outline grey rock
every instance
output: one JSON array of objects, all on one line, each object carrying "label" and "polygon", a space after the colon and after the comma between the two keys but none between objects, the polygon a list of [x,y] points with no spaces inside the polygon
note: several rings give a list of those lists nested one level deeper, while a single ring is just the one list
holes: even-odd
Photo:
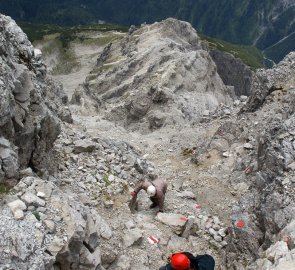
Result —
[{"label": "grey rock", "polygon": [[91,142],[92,141],[82,140],[78,140],[74,142],[74,147],[73,152],[77,154],[79,153],[86,152],[92,152],[95,148],[96,147],[95,143]]},{"label": "grey rock", "polygon": [[190,216],[188,219],[187,223],[185,224],[185,228],[181,236],[185,238],[188,238],[192,232],[192,231],[194,224],[194,218],[195,220],[194,216]]},{"label": "grey rock", "polygon": [[34,174],[31,168],[29,167],[25,169],[20,171],[19,174],[20,178],[23,178],[29,176],[34,176]]},{"label": "grey rock", "polygon": [[53,233],[56,231],[56,227],[55,223],[51,220],[43,220],[43,224],[44,223],[46,228],[48,231],[48,232],[52,234]]},{"label": "grey rock", "polygon": [[169,240],[167,246],[167,251],[168,249],[171,253],[175,253],[180,251],[178,250],[188,250],[189,248],[189,242],[186,238],[180,237],[176,235],[172,235]]},{"label": "grey rock", "polygon": [[[251,84],[253,73],[248,66],[244,64],[241,60],[234,57],[233,55],[219,51],[220,50],[211,49],[210,54],[217,67],[217,71],[219,75],[222,79],[225,85],[229,85],[234,86],[235,95],[240,96],[246,96],[250,95],[251,91]],[[240,99],[244,102],[244,97]]]},{"label": "grey rock", "polygon": [[246,143],[242,146],[246,149],[253,149],[253,145],[249,143]]},{"label": "grey rock", "polygon": [[295,162],[292,162],[292,163],[288,165],[288,169],[289,169],[293,171],[295,170]]},{"label": "grey rock", "polygon": [[289,249],[294,249],[295,247],[295,220],[294,220],[290,222],[281,232],[282,237],[286,237],[288,240],[289,238],[288,243]]},{"label": "grey rock", "polygon": [[64,244],[63,239],[59,238],[56,235],[53,240],[47,248],[48,251],[54,256],[55,256],[61,251],[64,246]]},{"label": "grey rock", "polygon": [[27,208],[27,207],[24,202],[18,199],[19,200],[16,200],[12,202],[8,203],[9,208],[13,211],[17,209],[26,210]]},{"label": "grey rock", "polygon": [[133,245],[139,245],[141,242],[143,238],[143,235],[141,230],[137,228],[133,228],[135,229],[130,229],[124,236],[123,240],[125,247],[129,247]]},{"label": "grey rock", "polygon": [[101,261],[100,251],[98,248],[94,253],[90,253],[90,251],[84,246],[83,245],[80,251],[80,259],[79,263],[80,265],[91,269],[95,269],[100,265]]},{"label": "grey rock", "polygon": [[212,228],[208,228],[210,229],[208,230],[210,234],[210,235],[214,237],[216,234],[217,236],[217,232]]},{"label": "grey rock", "polygon": [[[114,57],[122,60],[99,73],[94,69],[95,80],[87,81],[81,90],[82,94],[94,107],[103,104],[113,109],[104,112],[106,119],[120,124],[131,130],[139,130],[145,132],[150,132],[168,126],[182,126],[186,123],[200,120],[205,109],[212,111],[221,103],[232,104],[231,94],[218,75],[215,64],[199,37],[190,24],[170,18],[162,22],[144,26],[136,31],[131,35],[126,36],[123,41],[118,42],[114,41],[99,60],[99,67],[109,67],[108,63]],[[147,34],[151,28],[156,35]],[[141,47],[148,48],[143,52],[137,48]],[[120,101],[124,95],[124,105]],[[106,84],[105,76],[109,76]],[[172,30],[167,34],[167,28]],[[90,97],[89,92],[96,97]]]},{"label": "grey rock", "polygon": [[13,212],[14,218],[17,220],[23,219],[24,218],[24,214],[23,210],[19,209],[15,209]]},{"label": "grey rock", "polygon": [[1,148],[0,146],[0,157],[2,161],[2,169],[6,177],[9,178],[18,177],[18,172],[19,166],[18,161],[18,157],[16,153],[16,152],[11,149],[7,148]]},{"label": "grey rock", "polygon": [[104,200],[104,206],[107,208],[112,208],[114,205],[114,201],[110,200],[106,200],[105,202]]},{"label": "grey rock", "polygon": [[[7,178],[14,178],[18,179],[19,173],[19,168],[27,168],[29,163],[34,167],[37,171],[45,166],[48,168],[53,164],[49,158],[53,143],[60,131],[60,125],[57,116],[59,112],[63,110],[62,99],[65,95],[61,87],[46,77],[46,71],[44,63],[39,58],[34,57],[34,49],[26,36],[11,18],[1,15],[0,19],[1,29],[0,37],[1,43],[1,51],[5,52],[5,57],[1,59],[1,72],[0,79],[1,83],[0,112],[0,118],[1,136],[11,143],[9,147],[6,146],[8,155],[3,160],[2,166]],[[2,146],[0,146],[1,153]]]},{"label": "grey rock", "polygon": [[165,114],[162,113],[157,111],[153,111],[155,112],[151,112],[148,116],[149,129],[152,130],[158,129],[160,128],[164,125],[166,118]]},{"label": "grey rock", "polygon": [[265,251],[265,255],[268,260],[272,261],[276,261],[287,254],[289,250],[287,245],[284,241],[280,241],[278,242]]},{"label": "grey rock", "polygon": [[214,235],[213,236],[214,240],[218,242],[222,242],[222,237],[216,234]]},{"label": "grey rock", "polygon": [[125,255],[121,255],[118,259],[118,261],[116,265],[116,269],[121,270],[130,270],[131,268],[131,266],[130,257]]},{"label": "grey rock", "polygon": [[196,199],[196,196],[193,192],[189,191],[184,191],[176,195],[182,198],[189,199],[194,199],[192,200]]},{"label": "grey rock", "polygon": [[158,213],[156,219],[172,228],[175,232],[175,233],[180,235],[183,232],[185,224],[186,224],[187,220],[183,215],[170,213]]},{"label": "grey rock", "polygon": [[135,228],[135,224],[134,224],[133,220],[129,220],[129,221],[125,223],[125,227],[129,230]]},{"label": "grey rock", "polygon": [[27,192],[20,198],[29,206],[32,205],[36,207],[43,206],[45,206],[46,202],[35,195],[31,193]]}]

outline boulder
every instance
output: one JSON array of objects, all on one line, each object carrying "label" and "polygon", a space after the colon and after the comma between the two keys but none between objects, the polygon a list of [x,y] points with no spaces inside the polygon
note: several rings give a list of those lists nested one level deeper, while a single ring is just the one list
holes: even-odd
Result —
[{"label": "boulder", "polygon": [[164,224],[170,227],[175,233],[179,235],[183,232],[185,224],[186,224],[187,220],[184,216],[180,214],[168,213],[158,213],[157,217],[155,218]]},{"label": "boulder", "polygon": [[76,155],[77,154],[84,152],[92,152],[95,148],[96,147],[95,143],[92,142],[87,140],[78,140],[74,142],[74,147],[73,151]]},{"label": "boulder", "polygon": [[125,233],[123,240],[125,247],[129,247],[136,244],[140,244],[143,238],[143,236],[142,231],[137,228],[133,228],[135,229],[130,229],[129,231]]}]

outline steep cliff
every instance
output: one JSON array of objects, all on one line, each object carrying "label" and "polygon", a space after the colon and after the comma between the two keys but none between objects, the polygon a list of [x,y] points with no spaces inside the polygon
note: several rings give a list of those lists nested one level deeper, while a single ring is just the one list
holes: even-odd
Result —
[{"label": "steep cliff", "polygon": [[67,102],[67,98],[63,92],[61,86],[53,82],[46,77],[46,68],[41,59],[40,51],[34,49],[26,36],[11,18],[1,15],[0,18],[0,53],[1,57],[0,74],[0,93],[1,97],[0,102],[0,137],[1,141],[0,150],[1,169],[0,172],[0,183],[19,179],[19,170],[26,168],[30,165],[34,170],[38,171],[46,165],[46,170],[50,169],[49,163],[47,158],[53,143],[60,131],[60,126],[58,116],[66,120],[71,121],[70,112],[63,108]]}]

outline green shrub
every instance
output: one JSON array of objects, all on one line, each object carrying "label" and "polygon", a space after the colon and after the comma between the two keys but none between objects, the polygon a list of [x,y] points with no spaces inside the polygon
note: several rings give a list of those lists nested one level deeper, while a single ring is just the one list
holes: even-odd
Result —
[{"label": "green shrub", "polygon": [[3,193],[4,194],[8,193],[11,188],[11,187],[4,183],[0,183],[0,194]]},{"label": "green shrub", "polygon": [[41,219],[40,215],[38,211],[33,211],[32,213],[39,222]]}]

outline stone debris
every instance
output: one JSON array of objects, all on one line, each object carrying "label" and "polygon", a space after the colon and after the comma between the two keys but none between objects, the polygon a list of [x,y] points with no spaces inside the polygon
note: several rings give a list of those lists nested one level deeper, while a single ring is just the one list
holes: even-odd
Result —
[{"label": "stone debris", "polygon": [[46,202],[35,195],[31,193],[28,192],[24,194],[21,198],[28,206],[31,206],[32,205],[36,207],[41,206],[45,206]]},{"label": "stone debris", "polygon": [[[18,255],[11,253],[3,255],[0,250],[0,255],[4,263],[10,263],[13,255],[20,258],[28,257],[27,264],[32,265],[38,262],[42,265],[52,265],[63,252],[63,250],[67,250],[67,256],[61,256],[58,262],[66,268],[72,264],[76,264],[78,269],[81,262],[87,262],[94,267],[101,265],[99,243],[100,239],[110,239],[112,236],[112,232],[108,225],[97,213],[94,209],[91,210],[84,206],[75,199],[75,193],[68,197],[64,194],[55,186],[51,196],[46,203],[36,196],[30,193],[26,193],[22,196],[22,200],[15,200],[8,205],[15,217],[15,222],[10,216],[10,211],[3,207],[0,217],[0,222],[1,228],[0,234],[3,248],[9,247],[11,239],[19,239],[16,241],[26,241],[26,243],[31,245],[32,250],[25,250],[25,244]],[[45,181],[35,177],[30,186],[27,187],[29,190]],[[24,202],[32,206],[36,206],[43,205],[43,209],[39,207],[31,212],[29,209],[24,212],[27,208]],[[11,227],[10,234],[4,230],[7,226]],[[21,227],[18,227],[17,221],[22,218]],[[20,265],[17,269],[22,269],[26,264]],[[19,210],[23,213],[22,217],[19,216]],[[23,184],[22,180],[18,185]],[[83,253],[78,251],[83,249]],[[73,244],[76,248],[72,249]]]},{"label": "stone debris", "polygon": [[19,220],[24,218],[24,214],[23,210],[26,210],[27,208],[26,204],[22,201],[18,199],[19,200],[16,200],[8,204],[9,207],[13,213],[14,216],[16,220]]},{"label": "stone debris", "polygon": [[[2,56],[0,85],[3,89],[0,101],[0,126],[5,128],[0,137],[0,182],[18,183],[3,198],[0,209],[0,269],[139,269],[146,270],[159,268],[170,253],[184,250],[199,254],[210,253],[216,260],[218,269],[253,269],[273,270],[294,268],[294,226],[295,194],[294,190],[295,134],[294,107],[295,97],[290,85],[294,85],[295,54],[291,53],[279,64],[268,70],[250,71],[231,57],[209,52],[189,24],[172,19],[134,29],[119,42],[109,43],[96,64],[102,70],[94,77],[88,76],[84,84],[77,88],[76,97],[80,95],[81,104],[68,106],[62,88],[46,78],[46,70],[42,60],[42,53],[32,47],[22,32],[10,18],[0,15],[0,21],[3,39],[0,48],[8,53],[5,60]],[[131,192],[140,178],[153,179],[159,175],[167,177],[169,184],[163,213],[157,213],[158,209],[150,209],[150,201],[144,192],[140,192],[137,208],[133,213],[128,207]],[[230,79],[227,70],[220,71],[221,59],[235,64],[238,72]],[[110,59],[118,59],[110,69],[104,69]],[[85,89],[96,97],[89,101]],[[14,132],[15,127],[21,132]],[[93,106],[95,114],[91,115]]]},{"label": "stone debris", "polygon": [[83,140],[78,140],[74,142],[74,146],[73,151],[76,155],[77,154],[85,152],[92,152],[95,148],[95,143],[89,141]]}]

